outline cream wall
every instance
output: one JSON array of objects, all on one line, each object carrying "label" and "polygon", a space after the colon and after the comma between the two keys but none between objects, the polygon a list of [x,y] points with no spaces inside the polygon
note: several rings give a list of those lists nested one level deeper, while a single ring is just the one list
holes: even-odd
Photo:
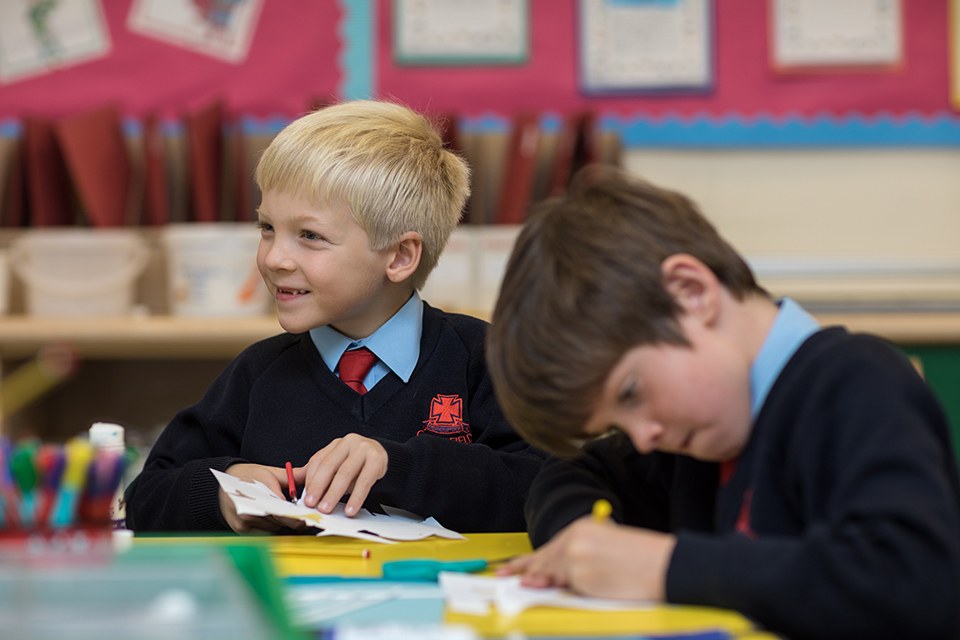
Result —
[{"label": "cream wall", "polygon": [[960,308],[960,149],[703,150],[631,149],[625,152],[624,162],[629,171],[690,195],[719,229],[751,261],[762,281],[775,295],[791,295],[820,308]]}]

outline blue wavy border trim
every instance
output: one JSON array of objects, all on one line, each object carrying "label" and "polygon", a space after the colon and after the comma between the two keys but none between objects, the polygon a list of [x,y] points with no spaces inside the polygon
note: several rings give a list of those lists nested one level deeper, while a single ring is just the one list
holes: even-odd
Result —
[{"label": "blue wavy border trim", "polygon": [[[735,115],[719,116],[706,115],[690,117],[672,116],[659,117],[602,115],[598,125],[605,131],[618,132],[625,147],[716,148],[935,147],[960,147],[960,115],[944,112],[932,115],[912,114],[901,116],[885,114],[874,116],[859,115],[837,116],[830,115],[774,117],[762,115],[753,117]],[[465,119],[464,130],[472,132],[502,133],[510,129],[510,118],[496,114],[485,114]],[[545,114],[543,121],[546,130],[556,125],[557,115]]]},{"label": "blue wavy border trim", "polygon": [[932,115],[910,114],[902,116],[883,114],[868,116],[856,114],[844,116],[821,115],[809,117],[793,116],[778,118],[763,115],[749,118],[735,115],[720,117],[715,116],[647,118],[640,117],[622,118],[607,116],[600,119],[602,129],[618,131],[625,147],[649,147],[654,146],[677,147],[753,148],[760,147],[953,147],[960,146],[960,116],[944,112]]},{"label": "blue wavy border trim", "polygon": [[340,97],[344,100],[373,98],[374,94],[373,78],[375,59],[374,51],[375,7],[374,0],[338,0],[343,16],[340,25],[341,47],[339,57],[341,76],[339,90]]},{"label": "blue wavy border trim", "polygon": [[[604,115],[598,121],[603,131],[618,132],[625,148],[663,147],[668,148],[792,148],[868,147],[885,148],[908,147],[949,148],[960,147],[960,115],[944,112],[933,115],[912,114],[903,116],[886,115],[870,116],[857,115],[773,118],[769,116],[750,117],[731,115],[720,117],[707,115],[692,117],[668,116],[662,118]],[[465,132],[473,133],[508,133],[511,126],[511,119],[500,114],[487,114],[464,118],[461,124]],[[290,120],[281,116],[261,117],[245,116],[239,125],[246,134],[275,134]],[[0,138],[18,137],[21,133],[21,124],[15,119],[0,120]],[[557,130],[561,122],[561,115],[546,111],[541,118],[542,129],[548,133]],[[136,123],[126,122],[127,133],[135,133]],[[167,133],[175,132],[176,123],[164,126]],[[344,2],[366,2],[366,0],[340,0]],[[370,95],[351,94],[352,99]]]}]

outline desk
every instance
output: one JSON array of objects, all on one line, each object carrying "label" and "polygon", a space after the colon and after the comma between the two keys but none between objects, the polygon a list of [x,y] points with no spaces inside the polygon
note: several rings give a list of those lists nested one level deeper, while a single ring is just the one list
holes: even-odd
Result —
[{"label": "desk", "polygon": [[[498,560],[529,551],[531,546],[525,533],[468,534],[465,540],[432,539],[394,544],[379,544],[340,538],[318,538],[309,536],[245,537],[136,537],[134,547],[168,546],[196,542],[235,546],[259,546],[269,550],[278,576],[288,589],[313,577],[334,589],[336,578],[357,579],[365,582],[343,582],[352,589],[363,583],[373,589],[384,583],[368,579],[380,577],[382,563],[391,560],[417,558],[456,560],[475,558]],[[423,622],[466,625],[485,637],[500,637],[519,632],[534,638],[538,636],[561,637],[635,636],[639,634],[677,634],[717,629],[751,640],[771,639],[775,636],[757,631],[749,620],[734,612],[710,608],[666,605],[628,611],[602,612],[549,609],[532,609],[510,618],[493,613],[481,617],[444,612],[441,619]],[[363,550],[370,550],[369,558],[364,558]]]}]

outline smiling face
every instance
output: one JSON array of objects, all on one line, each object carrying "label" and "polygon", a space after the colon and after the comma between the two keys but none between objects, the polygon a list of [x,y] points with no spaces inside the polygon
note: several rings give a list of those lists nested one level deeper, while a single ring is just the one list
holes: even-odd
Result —
[{"label": "smiling face", "polygon": [[639,452],[648,453],[655,450],[686,455],[703,460],[720,462],[736,458],[746,445],[751,427],[749,376],[750,361],[734,343],[688,316],[679,319],[690,345],[656,344],[636,347],[624,354],[607,377],[586,429],[589,434],[598,435],[614,428],[625,433]]},{"label": "smiling face", "polygon": [[257,254],[257,265],[269,291],[275,296],[279,323],[287,332],[298,333],[323,325],[330,325],[348,337],[359,338],[370,335],[397,310],[409,296],[412,287],[400,289],[388,279],[387,272],[395,253],[393,248],[376,251],[370,249],[367,234],[344,207],[312,205],[307,199],[284,192],[269,190],[263,193],[259,214],[261,238]]}]

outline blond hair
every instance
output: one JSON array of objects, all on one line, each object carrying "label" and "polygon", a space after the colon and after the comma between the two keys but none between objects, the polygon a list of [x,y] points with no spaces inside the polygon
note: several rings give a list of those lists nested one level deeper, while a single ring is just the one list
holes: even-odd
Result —
[{"label": "blond hair", "polygon": [[372,250],[386,249],[405,232],[418,232],[424,242],[420,264],[412,280],[413,286],[420,289],[436,264],[452,230],[457,226],[470,191],[470,171],[466,161],[444,147],[442,139],[427,118],[402,105],[388,102],[356,100],[325,107],[297,119],[284,128],[264,151],[256,170],[256,180],[261,192],[276,190],[303,196],[315,206],[346,205],[357,222],[369,236]]}]

